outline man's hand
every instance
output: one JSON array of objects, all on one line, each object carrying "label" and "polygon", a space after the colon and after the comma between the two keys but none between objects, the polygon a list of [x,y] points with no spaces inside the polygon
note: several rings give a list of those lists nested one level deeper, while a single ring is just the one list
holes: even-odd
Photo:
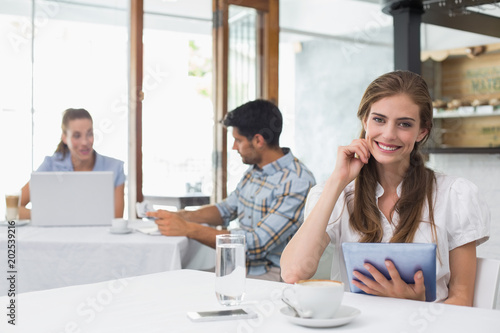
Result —
[{"label": "man's hand", "polygon": [[[228,233],[226,230],[217,230],[211,227],[202,225],[196,222],[187,221],[181,213],[162,210],[159,210],[155,212],[148,212],[145,214],[149,217],[154,217],[159,230],[163,236],[184,236],[195,240],[205,245],[215,248],[216,235]],[[215,206],[206,206],[206,208],[202,211],[214,214],[220,219],[220,214]]]},{"label": "man's hand", "polygon": [[168,236],[184,236],[189,237],[190,225],[191,223],[181,218],[179,214],[163,210],[159,210],[155,212],[148,212],[145,214],[149,217],[154,217],[159,230],[163,235]]}]

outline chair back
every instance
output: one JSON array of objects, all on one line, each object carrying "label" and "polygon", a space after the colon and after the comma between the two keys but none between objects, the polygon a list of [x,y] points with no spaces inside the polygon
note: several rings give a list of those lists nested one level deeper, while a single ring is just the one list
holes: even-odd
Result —
[{"label": "chair back", "polygon": [[477,259],[476,276],[474,292],[473,307],[491,309],[495,309],[497,304],[498,291],[498,286],[500,278],[500,261],[495,259],[483,258],[478,257]]}]

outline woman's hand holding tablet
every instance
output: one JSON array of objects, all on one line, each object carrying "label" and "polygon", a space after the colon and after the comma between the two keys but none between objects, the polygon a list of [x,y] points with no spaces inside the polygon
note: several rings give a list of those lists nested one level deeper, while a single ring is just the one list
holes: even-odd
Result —
[{"label": "woman's hand holding tablet", "polygon": [[[394,297],[403,297],[423,300],[422,296],[425,289],[425,301],[434,301],[436,297],[436,244],[406,243],[343,243],[342,248],[351,292],[362,293]],[[419,280],[419,271],[421,270],[424,287]],[[360,282],[355,284],[352,280]]]}]

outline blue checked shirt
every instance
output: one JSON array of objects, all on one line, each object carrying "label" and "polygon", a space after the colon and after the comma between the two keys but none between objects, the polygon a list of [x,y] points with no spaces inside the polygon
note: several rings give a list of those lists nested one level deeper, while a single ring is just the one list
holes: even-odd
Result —
[{"label": "blue checked shirt", "polygon": [[234,191],[223,201],[216,205],[226,226],[233,220],[238,218],[240,229],[232,230],[232,233],[246,234],[247,250],[247,266],[249,275],[263,275],[273,266],[280,267],[280,256],[285,246],[298,229],[302,223],[306,196],[311,187],[315,185],[314,175],[296,158],[292,154],[288,148],[283,148],[284,156],[260,169],[256,166],[251,166],[246,172]]}]

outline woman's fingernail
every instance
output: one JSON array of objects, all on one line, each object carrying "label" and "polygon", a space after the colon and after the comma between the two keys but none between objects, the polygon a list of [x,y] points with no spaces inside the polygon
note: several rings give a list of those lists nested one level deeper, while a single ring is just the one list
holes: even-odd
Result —
[{"label": "woman's fingernail", "polygon": [[371,266],[367,264],[364,264],[363,267],[368,270],[372,269],[371,268]]}]

